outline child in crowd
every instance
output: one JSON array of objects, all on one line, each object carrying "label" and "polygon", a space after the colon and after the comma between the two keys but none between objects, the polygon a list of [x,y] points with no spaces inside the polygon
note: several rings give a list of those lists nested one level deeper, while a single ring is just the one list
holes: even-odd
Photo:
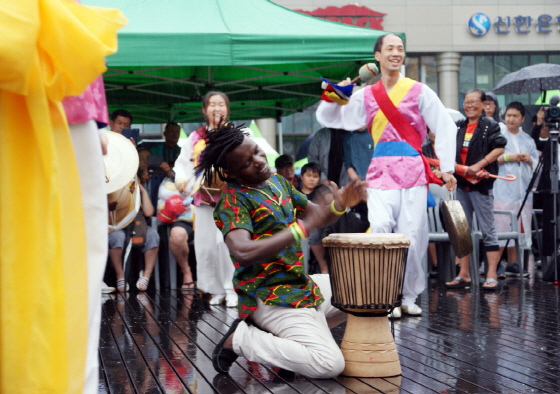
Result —
[{"label": "child in crowd", "polygon": [[318,184],[320,179],[320,165],[316,163],[309,163],[304,165],[301,171],[301,192],[305,194],[309,200],[313,200],[314,191]]}]

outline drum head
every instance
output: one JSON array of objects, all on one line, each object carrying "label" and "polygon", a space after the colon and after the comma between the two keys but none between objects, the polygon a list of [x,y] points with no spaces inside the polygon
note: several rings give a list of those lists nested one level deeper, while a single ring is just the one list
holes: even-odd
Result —
[{"label": "drum head", "polygon": [[136,175],[139,165],[139,157],[135,147],[129,140],[120,134],[109,131],[105,131],[108,138],[107,154],[103,156],[104,163],[108,180],[106,184],[106,193],[110,194],[126,186]]},{"label": "drum head", "polygon": [[343,247],[364,248],[379,249],[383,248],[387,249],[392,248],[407,248],[410,244],[410,240],[402,234],[390,233],[343,233],[345,234],[334,233],[323,239],[323,245],[326,247]]}]

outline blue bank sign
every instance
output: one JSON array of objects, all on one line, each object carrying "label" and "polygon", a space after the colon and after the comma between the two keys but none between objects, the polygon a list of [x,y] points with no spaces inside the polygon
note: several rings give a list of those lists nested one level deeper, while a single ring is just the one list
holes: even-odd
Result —
[{"label": "blue bank sign", "polygon": [[486,14],[482,13],[477,13],[472,15],[468,22],[468,28],[471,34],[478,36],[483,36],[487,34],[491,27],[490,18]]},{"label": "blue bank sign", "polygon": [[515,32],[521,34],[528,34],[534,31],[543,34],[548,34],[553,32],[553,28],[556,27],[556,30],[560,31],[560,15],[556,16],[545,14],[535,17],[519,15],[517,16],[500,16],[496,17],[496,21],[492,23],[489,17],[483,13],[476,13],[469,18],[468,23],[468,29],[471,34],[475,36],[481,37],[487,34],[493,25],[497,34],[507,34],[511,32]]}]

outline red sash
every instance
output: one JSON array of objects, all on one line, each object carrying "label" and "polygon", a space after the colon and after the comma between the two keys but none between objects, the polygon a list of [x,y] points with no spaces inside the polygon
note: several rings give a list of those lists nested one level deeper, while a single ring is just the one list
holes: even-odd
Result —
[{"label": "red sash", "polygon": [[402,138],[418,152],[422,159],[427,177],[428,183],[433,183],[442,186],[443,184],[442,180],[436,177],[432,171],[430,166],[423,154],[421,149],[422,143],[418,132],[406,119],[398,110],[388,96],[381,80],[371,87],[372,92],[375,99],[378,104],[380,109]]}]

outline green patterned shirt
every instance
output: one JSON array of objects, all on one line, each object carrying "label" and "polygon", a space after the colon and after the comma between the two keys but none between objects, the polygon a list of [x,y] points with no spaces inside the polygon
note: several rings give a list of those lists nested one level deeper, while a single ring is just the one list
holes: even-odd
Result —
[{"label": "green patterned shirt", "polygon": [[[269,258],[242,268],[230,253],[235,269],[233,283],[239,298],[238,309],[240,317],[244,319],[257,309],[256,297],[260,298],[265,305],[271,305],[297,308],[314,307],[320,305],[324,300],[319,288],[305,272],[302,262],[303,256],[300,242],[294,242],[279,253]],[[225,237],[229,231],[236,229],[244,229],[250,232],[254,241],[271,236],[289,227],[305,209],[307,205],[307,197],[298,191],[281,176],[272,174],[266,186],[258,190],[242,187],[236,183],[228,183],[214,211],[214,218],[218,227]],[[275,203],[280,197],[280,203]]]}]

